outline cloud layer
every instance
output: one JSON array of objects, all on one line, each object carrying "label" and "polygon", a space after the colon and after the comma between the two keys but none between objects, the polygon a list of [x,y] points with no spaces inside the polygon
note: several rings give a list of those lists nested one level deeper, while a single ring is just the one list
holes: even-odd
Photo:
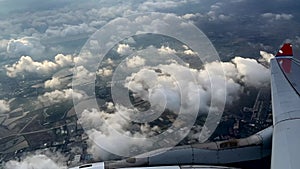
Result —
[{"label": "cloud layer", "polygon": [[[238,99],[243,87],[245,86],[258,88],[269,85],[270,72],[267,68],[254,59],[236,57],[228,62],[214,62],[205,64],[201,70],[192,69],[174,62],[170,64],[162,64],[155,66],[147,66],[142,68],[137,72],[132,74],[126,78],[124,86],[133,92],[134,97],[143,99],[150,102],[152,108],[157,110],[166,109],[176,112],[180,111],[189,112],[197,110],[201,113],[208,113],[208,111],[217,112],[223,107],[218,107],[218,104],[211,105],[212,93],[221,94],[215,98],[214,102],[224,102],[222,93],[226,93],[226,103],[230,104]],[[163,126],[156,125],[151,127],[148,123],[138,125],[133,123],[135,119],[135,115],[140,113],[138,109],[125,107],[110,102],[105,104],[101,111],[94,109],[82,111],[79,121],[85,128],[90,137],[89,146],[88,151],[93,154],[95,158],[104,160],[112,157],[107,148],[113,152],[127,152],[135,150],[142,152],[153,146],[147,138],[162,132]],[[207,126],[201,127],[199,125],[192,135],[193,139],[201,141],[205,135],[209,136],[210,130]],[[265,52],[260,53],[264,59],[269,59],[266,55],[272,55]],[[221,83],[225,76],[226,82],[225,86]],[[214,88],[210,87],[212,82],[216,83]],[[139,150],[139,146],[143,146],[143,150]],[[149,147],[144,146],[145,141]],[[203,129],[203,134],[199,134]],[[123,140],[124,136],[128,139]],[[113,145],[119,145],[117,148]]]}]

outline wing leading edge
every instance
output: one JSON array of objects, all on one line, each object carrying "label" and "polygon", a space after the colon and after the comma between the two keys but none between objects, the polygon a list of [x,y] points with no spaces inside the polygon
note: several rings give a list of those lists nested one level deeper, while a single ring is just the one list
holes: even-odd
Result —
[{"label": "wing leading edge", "polygon": [[280,49],[275,58],[271,60],[271,85],[272,95],[273,117],[273,123],[274,127],[272,143],[272,156],[271,169],[280,169],[284,168],[289,169],[294,169],[299,168],[300,164],[299,156],[300,154],[300,148],[299,144],[300,134],[300,106],[299,89],[300,81],[298,76],[300,75],[300,66],[298,61],[293,58],[292,44],[287,43]]}]

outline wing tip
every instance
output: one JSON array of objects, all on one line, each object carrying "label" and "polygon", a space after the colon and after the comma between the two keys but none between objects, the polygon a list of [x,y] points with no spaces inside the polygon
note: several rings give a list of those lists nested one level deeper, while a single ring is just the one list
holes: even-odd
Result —
[{"label": "wing tip", "polygon": [[283,44],[283,45],[279,51],[277,52],[276,57],[289,56],[293,56],[292,44],[290,43],[287,43]]},{"label": "wing tip", "polygon": [[291,66],[293,54],[292,48],[292,44],[290,43],[285,43],[281,48],[276,55],[277,61],[281,67],[282,70],[286,73],[290,73],[291,71]]}]

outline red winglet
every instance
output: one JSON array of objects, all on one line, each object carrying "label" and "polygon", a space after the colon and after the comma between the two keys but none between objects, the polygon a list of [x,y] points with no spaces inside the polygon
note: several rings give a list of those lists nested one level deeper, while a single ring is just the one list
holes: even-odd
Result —
[{"label": "red winglet", "polygon": [[281,49],[280,49],[276,55],[278,63],[282,66],[281,67],[285,73],[289,73],[291,72],[292,56],[293,56],[292,45],[289,43],[287,43],[283,45]]},{"label": "red winglet", "polygon": [[276,55],[277,56],[293,56],[292,45],[289,43],[285,43],[282,47],[278,52]]}]

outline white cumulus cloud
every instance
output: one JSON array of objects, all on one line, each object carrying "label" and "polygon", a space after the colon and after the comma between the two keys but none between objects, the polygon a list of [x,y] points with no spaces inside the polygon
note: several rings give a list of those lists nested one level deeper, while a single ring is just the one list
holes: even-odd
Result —
[{"label": "white cumulus cloud", "polygon": [[145,65],[145,61],[147,61],[139,56],[135,56],[129,59],[127,57],[126,63],[127,67],[131,68],[143,66]]},{"label": "white cumulus cloud", "polygon": [[79,100],[86,98],[86,94],[84,92],[80,91],[75,91],[72,89],[66,89],[62,90],[56,90],[49,92],[47,92],[40,96],[38,96],[38,101],[45,105],[51,105],[57,103],[59,103],[73,99],[73,98]]},{"label": "white cumulus cloud", "polygon": [[25,37],[23,38],[10,40],[7,44],[7,51],[10,55],[17,56],[29,55],[32,56],[40,56],[45,50],[45,48],[40,42],[37,38],[29,37]]},{"label": "white cumulus cloud", "polygon": [[262,58],[260,60],[264,61],[268,63],[270,63],[270,60],[275,57],[274,56],[274,55],[270,53],[268,53],[264,51],[260,51],[260,54]]},{"label": "white cumulus cloud", "polygon": [[198,54],[190,49],[186,49],[188,50],[184,50],[184,54],[194,56]]},{"label": "white cumulus cloud", "polygon": [[254,59],[244,58],[240,57],[236,57],[232,60],[235,65],[239,73],[238,74],[239,78],[246,84],[256,86],[262,86],[269,83],[270,79],[270,72],[267,68],[260,64]]},{"label": "white cumulus cloud", "polygon": [[54,61],[50,61],[46,60],[41,62],[35,61],[29,56],[22,56],[17,62],[10,66],[8,65],[5,66],[6,72],[9,77],[15,77],[19,75],[24,75],[30,73],[41,75],[47,75],[51,73],[59,68],[61,68],[65,66],[69,66],[73,64],[72,56],[68,55],[65,55],[59,54],[55,56],[55,60]]},{"label": "white cumulus cloud", "polygon": [[59,87],[61,84],[61,82],[59,78],[57,77],[53,77],[52,79],[45,81],[44,86],[45,88],[49,88],[54,89],[59,88]]},{"label": "white cumulus cloud", "polygon": [[11,161],[5,163],[4,168],[5,169],[67,169],[67,168],[63,161],[65,158],[60,154],[55,154],[49,155],[49,153],[45,153],[48,155],[43,154],[39,154],[29,155],[25,157],[19,161],[15,160],[11,160]]},{"label": "white cumulus cloud", "polygon": [[[111,154],[102,148],[103,146],[107,148],[108,147],[115,152],[129,151],[141,144],[145,144],[140,142],[145,136],[141,133],[134,133],[128,132],[131,126],[131,122],[123,117],[123,113],[131,112],[134,110],[125,109],[127,108],[123,108],[118,110],[113,113],[108,113],[104,111],[97,111],[96,109],[86,110],[83,111],[79,120],[82,125],[86,127],[86,132],[88,133],[91,140],[88,142],[89,146],[87,151],[92,154],[95,159],[108,160]],[[106,104],[109,109],[114,109],[112,103],[108,103]],[[120,134],[124,136],[129,139],[121,139]],[[142,125],[139,129],[147,127]],[[149,148],[152,145],[149,143]],[[148,147],[144,147],[145,149]],[[119,143],[122,142],[122,144]]]},{"label": "white cumulus cloud", "polygon": [[[151,102],[151,105],[163,106],[161,104],[166,103],[162,100],[166,99],[169,100],[166,107],[174,111],[177,110],[179,105],[196,105],[199,103],[194,103],[193,97],[199,96],[201,101],[201,110],[208,110],[209,106],[209,101],[213,92],[218,91],[215,93],[226,93],[227,99],[227,103],[230,103],[238,97],[242,85],[258,87],[264,86],[269,84],[269,77],[270,75],[269,70],[255,60],[247,58],[236,57],[230,61],[232,62],[214,62],[205,64],[202,70],[193,69],[174,63],[167,65],[160,65],[155,67],[143,68],[138,72],[133,74],[126,79],[125,87],[131,90],[135,95]],[[226,78],[226,85],[222,84],[222,78]],[[224,98],[220,97],[215,97],[221,99],[216,102],[221,102]],[[177,83],[182,83],[181,88],[178,88]],[[212,87],[211,83],[214,83],[214,88],[210,88]],[[243,81],[243,85],[239,83]],[[196,77],[194,79],[190,77]]]},{"label": "white cumulus cloud", "polygon": [[157,50],[162,54],[175,54],[176,52],[176,50],[171,48],[167,46],[160,46],[162,47]]},{"label": "white cumulus cloud", "polygon": [[117,52],[121,55],[128,55],[132,52],[132,48],[127,44],[119,44],[117,50]]},{"label": "white cumulus cloud", "polygon": [[270,13],[265,13],[261,15],[262,17],[268,19],[269,21],[284,20],[289,20],[293,18],[294,16],[292,14],[280,13],[282,14]]},{"label": "white cumulus cloud", "polygon": [[105,77],[110,76],[111,76],[113,72],[112,69],[106,68],[103,68],[99,69],[96,73],[97,75]]},{"label": "white cumulus cloud", "polygon": [[8,102],[4,100],[0,100],[0,114],[3,113],[10,111],[10,106]]}]

